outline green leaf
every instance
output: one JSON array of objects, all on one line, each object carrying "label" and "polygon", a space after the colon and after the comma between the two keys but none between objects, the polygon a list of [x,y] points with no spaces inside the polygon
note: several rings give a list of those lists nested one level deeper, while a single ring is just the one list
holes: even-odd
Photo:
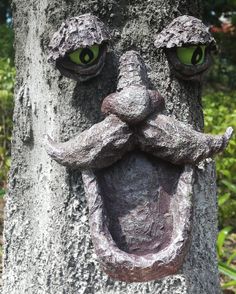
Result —
[{"label": "green leaf", "polygon": [[226,180],[222,180],[222,183],[231,191],[236,194],[236,185],[235,185],[231,183]]},{"label": "green leaf", "polygon": [[236,286],[236,281],[231,281],[226,283],[225,282],[222,286],[221,284],[221,288],[225,289],[233,286]]},{"label": "green leaf", "polygon": [[217,240],[217,250],[219,257],[223,256],[224,253],[223,248],[224,243],[226,238],[231,231],[232,231],[233,227],[232,226],[228,226],[224,228],[219,232]]},{"label": "green leaf", "polygon": [[236,271],[235,269],[231,267],[226,265],[225,263],[221,262],[218,263],[219,270],[222,274],[226,275],[232,279],[236,281]]},{"label": "green leaf", "polygon": [[230,199],[230,194],[226,193],[224,195],[220,195],[218,199],[218,205],[221,206],[228,200]]},{"label": "green leaf", "polygon": [[3,197],[5,194],[5,190],[0,188],[0,198],[4,198]]},{"label": "green leaf", "polygon": [[226,264],[229,265],[230,265],[232,261],[236,258],[236,251],[232,253],[228,259]]}]

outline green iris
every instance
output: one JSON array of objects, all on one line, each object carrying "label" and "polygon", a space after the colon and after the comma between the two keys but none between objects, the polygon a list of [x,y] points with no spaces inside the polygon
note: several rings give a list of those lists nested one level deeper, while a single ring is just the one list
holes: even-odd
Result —
[{"label": "green iris", "polygon": [[100,48],[98,44],[92,45],[94,46],[84,48],[80,48],[73,52],[69,54],[69,57],[71,61],[79,65],[88,65],[92,63],[96,60],[99,55]]},{"label": "green iris", "polygon": [[206,46],[202,45],[197,45],[199,46],[180,47],[177,48],[177,56],[180,62],[186,65],[196,65],[203,64],[203,63],[205,59],[205,52]]}]

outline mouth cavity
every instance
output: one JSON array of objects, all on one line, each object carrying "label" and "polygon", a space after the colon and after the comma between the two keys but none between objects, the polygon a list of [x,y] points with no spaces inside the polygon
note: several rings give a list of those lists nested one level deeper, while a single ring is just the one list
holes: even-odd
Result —
[{"label": "mouth cavity", "polygon": [[90,211],[90,230],[97,255],[104,271],[112,278],[128,282],[142,282],[161,278],[177,272],[181,266],[188,247],[191,225],[191,217],[192,207],[191,203],[192,189],[192,178],[193,172],[191,167],[177,166],[151,156],[140,151],[135,151],[127,154],[116,163],[109,167],[95,172],[89,171],[83,172],[83,180]]}]

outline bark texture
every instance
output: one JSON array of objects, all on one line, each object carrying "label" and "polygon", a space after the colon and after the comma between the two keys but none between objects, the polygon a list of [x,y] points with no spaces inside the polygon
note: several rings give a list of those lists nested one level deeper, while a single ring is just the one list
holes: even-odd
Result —
[{"label": "bark texture", "polygon": [[[79,1],[53,0],[30,1],[22,0],[14,0],[13,5],[16,40],[16,55],[17,77],[14,118],[14,129],[12,149],[13,158],[9,183],[10,189],[7,197],[5,231],[4,272],[3,294],[70,294],[115,293],[119,294],[166,293],[214,294],[220,293],[215,248],[215,241],[217,232],[216,217],[217,208],[214,165],[210,159],[200,165],[197,171],[194,188],[194,221],[191,245],[183,268],[178,275],[168,277],[163,280],[139,284],[131,284],[113,281],[100,271],[92,246],[87,219],[88,210],[81,181],[80,172],[69,170],[59,165],[47,156],[43,141],[44,134],[48,134],[60,141],[66,141],[101,120],[100,110],[102,99],[116,90],[117,72],[117,57],[127,50],[133,49],[139,51],[149,68],[149,76],[153,89],[157,89],[166,100],[167,114],[171,114],[181,121],[189,123],[197,130],[203,129],[203,118],[200,97],[201,93],[200,84],[178,80],[171,74],[165,55],[154,47],[154,36],[176,17],[183,14],[189,14],[199,17],[199,1],[188,0],[169,0],[164,2],[159,0],[142,1],[84,0]],[[65,19],[72,16],[76,16],[89,12],[94,14],[111,27],[114,47],[108,54],[106,63],[100,75],[92,80],[83,84],[61,77],[58,71],[52,68],[47,62],[47,48],[51,37]]]}]

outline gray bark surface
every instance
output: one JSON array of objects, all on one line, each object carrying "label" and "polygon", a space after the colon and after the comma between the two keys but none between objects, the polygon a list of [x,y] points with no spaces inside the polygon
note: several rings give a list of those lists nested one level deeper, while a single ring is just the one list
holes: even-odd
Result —
[{"label": "gray bark surface", "polygon": [[43,140],[44,135],[48,134],[59,141],[65,141],[102,120],[100,110],[102,99],[116,90],[117,68],[117,59],[113,53],[109,53],[106,64],[100,75],[92,80],[83,84],[61,77],[58,71],[47,63],[47,48],[50,38],[66,18],[91,11],[112,28],[114,50],[118,57],[127,50],[133,49],[139,51],[149,68],[149,75],[153,88],[158,90],[166,100],[167,114],[171,114],[181,121],[189,123],[197,130],[203,129],[203,119],[201,103],[201,90],[199,84],[181,81],[172,76],[165,56],[154,47],[154,36],[177,16],[184,14],[199,16],[199,1],[188,0],[166,1],[155,0],[145,1],[138,0],[134,1],[93,0],[69,1],[43,0],[39,1],[13,0],[14,24],[16,36],[16,61],[17,73],[12,150],[12,165],[10,174],[5,219],[4,280],[3,294],[73,294],[114,293],[125,294],[168,293],[213,294],[220,293],[219,286],[215,245],[217,230],[217,210],[214,163],[209,159],[198,167],[194,188],[194,212],[192,242],[182,270],[179,274],[159,281],[129,284],[112,280],[100,271],[91,241],[88,223],[88,210],[83,189],[80,172],[66,169],[50,159],[46,152]]}]

